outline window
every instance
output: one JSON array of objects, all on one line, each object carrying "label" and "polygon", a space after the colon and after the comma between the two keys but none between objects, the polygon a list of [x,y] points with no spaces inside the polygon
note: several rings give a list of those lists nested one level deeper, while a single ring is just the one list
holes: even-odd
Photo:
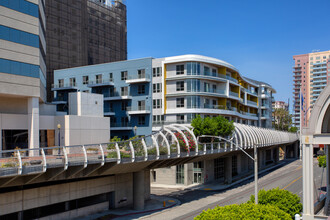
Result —
[{"label": "window", "polygon": [[176,65],[176,75],[183,75],[184,73],[184,65]]},{"label": "window", "polygon": [[177,98],[176,101],[176,107],[180,108],[184,107],[184,98]]},{"label": "window", "polygon": [[215,93],[217,92],[217,85],[213,84],[212,87],[212,92]]},{"label": "window", "polygon": [[102,83],[102,74],[98,74],[100,75],[96,75],[96,83]]},{"label": "window", "polygon": [[145,101],[146,100],[141,100],[143,101],[138,101],[138,110],[146,110]]},{"label": "window", "polygon": [[158,77],[162,75],[162,68],[160,67],[155,67],[157,68],[153,68],[153,77]]},{"label": "window", "polygon": [[153,109],[158,109],[162,108],[162,100],[160,99],[154,99],[153,102]]},{"label": "window", "polygon": [[89,76],[83,76],[83,84],[85,85],[89,83]]},{"label": "window", "polygon": [[176,117],[177,122],[184,122],[184,114],[177,114]]},{"label": "window", "polygon": [[145,125],[145,116],[139,116],[138,119],[138,125]]},{"label": "window", "polygon": [[297,60],[297,62],[300,62],[300,60]]},{"label": "window", "polygon": [[[126,111],[127,109],[128,103],[125,101],[124,100],[121,104],[121,109],[122,111]],[[111,104],[112,104],[112,103],[111,102]]]},{"label": "window", "polygon": [[128,96],[128,87],[121,87],[121,96]]},{"label": "window", "polygon": [[145,75],[145,69],[141,69],[139,70],[138,71],[138,77],[139,79],[147,77]]},{"label": "window", "polygon": [[198,62],[187,62],[187,75],[200,75],[200,63]]},{"label": "window", "polygon": [[112,82],[113,80],[113,73],[109,73],[109,81]]},{"label": "window", "polygon": [[162,90],[162,84],[160,83],[155,83],[157,84],[153,84],[153,93],[160,93]]},{"label": "window", "polygon": [[184,164],[179,164],[181,165],[177,165],[176,168],[176,183],[179,184],[184,184]]},{"label": "window", "polygon": [[204,83],[204,92],[210,92],[210,84],[208,83]]},{"label": "window", "polygon": [[64,79],[58,79],[58,86],[59,88],[64,87]]},{"label": "window", "polygon": [[145,94],[145,85],[139,85],[138,88],[138,94]]},{"label": "window", "polygon": [[176,91],[184,91],[184,81],[179,81],[177,82],[176,83]]},{"label": "window", "polygon": [[153,121],[155,122],[159,122],[164,121],[164,115],[153,115]]},{"label": "window", "polygon": [[70,80],[70,86],[74,86],[72,87],[76,86],[76,80],[77,79],[73,78],[68,79]]},{"label": "window", "polygon": [[210,68],[206,66],[204,66],[204,74],[206,75],[210,75]]},{"label": "window", "polygon": [[121,80],[127,80],[127,71],[122,71],[121,74]]}]

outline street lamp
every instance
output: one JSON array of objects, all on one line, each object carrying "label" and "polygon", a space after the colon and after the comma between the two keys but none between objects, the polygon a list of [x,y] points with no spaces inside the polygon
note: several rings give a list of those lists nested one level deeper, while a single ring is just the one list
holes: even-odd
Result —
[{"label": "street lamp", "polygon": [[58,144],[59,148],[58,151],[58,155],[60,155],[60,134],[61,124],[57,124],[58,132]]},{"label": "street lamp", "polygon": [[134,134],[136,137],[137,126],[134,126]]},{"label": "street lamp", "polygon": [[255,191],[255,204],[258,204],[258,168],[257,151],[257,145],[259,144],[254,144],[254,158],[249,155],[246,151],[237,144],[232,141],[233,139],[233,137],[232,137],[229,139],[224,138],[219,136],[205,135],[201,135],[203,136],[198,136],[197,140],[199,143],[199,138],[201,137],[205,137],[218,138],[219,140],[223,140],[232,144],[233,144],[246,154],[248,157],[254,161],[254,167]]}]

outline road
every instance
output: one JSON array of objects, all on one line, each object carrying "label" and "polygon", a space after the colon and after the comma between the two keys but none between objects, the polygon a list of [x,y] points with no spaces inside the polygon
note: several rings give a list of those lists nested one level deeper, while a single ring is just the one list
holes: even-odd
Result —
[{"label": "road", "polygon": [[[152,193],[158,195],[164,195],[175,198],[181,201],[181,205],[172,208],[142,216],[135,216],[141,219],[178,219],[183,220],[192,219],[204,210],[209,208],[213,208],[218,205],[223,206],[231,204],[239,204],[248,201],[251,194],[254,194],[254,184],[253,180],[249,180],[229,189],[221,192],[217,191],[187,190],[180,191],[171,189],[155,188],[152,189]],[[300,196],[302,201],[302,163],[298,160],[290,162],[284,166],[264,174],[259,178],[258,185],[259,189],[265,188],[266,190],[278,187],[281,189],[286,189]],[[315,188],[319,189],[321,180],[322,168],[317,167],[317,162],[315,159],[314,166]],[[326,183],[325,179],[323,179],[323,187]],[[317,197],[317,193],[315,193],[315,200]],[[325,187],[321,188],[325,191]]]}]

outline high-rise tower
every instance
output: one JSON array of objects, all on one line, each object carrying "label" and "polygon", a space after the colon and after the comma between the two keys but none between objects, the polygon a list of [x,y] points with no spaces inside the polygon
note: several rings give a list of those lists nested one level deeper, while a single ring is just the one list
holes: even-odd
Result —
[{"label": "high-rise tower", "polygon": [[121,1],[89,0],[72,0],[68,1],[48,0],[46,5],[47,27],[46,39],[48,48],[47,55],[47,100],[51,102],[52,98],[51,87],[53,83],[53,78],[54,70],[59,69],[123,60],[127,60],[127,39],[126,16],[126,5]]}]

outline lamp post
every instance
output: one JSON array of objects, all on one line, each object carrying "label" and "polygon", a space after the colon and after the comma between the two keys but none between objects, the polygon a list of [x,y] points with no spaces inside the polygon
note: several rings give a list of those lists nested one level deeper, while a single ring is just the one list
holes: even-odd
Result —
[{"label": "lamp post", "polygon": [[134,136],[136,136],[137,126],[134,126]]},{"label": "lamp post", "polygon": [[199,138],[202,137],[207,137],[218,138],[219,140],[223,140],[236,146],[237,147],[251,159],[254,161],[254,170],[255,194],[255,204],[258,204],[258,166],[257,149],[257,145],[259,144],[254,144],[254,158],[250,155],[241,147],[237,144],[233,142],[232,141],[233,137],[229,139],[224,138],[219,136],[220,137],[216,136],[206,135],[202,135],[198,137],[197,140],[199,143]]},{"label": "lamp post", "polygon": [[58,132],[58,144],[59,148],[58,151],[58,155],[60,155],[60,134],[61,124],[57,124]]}]

